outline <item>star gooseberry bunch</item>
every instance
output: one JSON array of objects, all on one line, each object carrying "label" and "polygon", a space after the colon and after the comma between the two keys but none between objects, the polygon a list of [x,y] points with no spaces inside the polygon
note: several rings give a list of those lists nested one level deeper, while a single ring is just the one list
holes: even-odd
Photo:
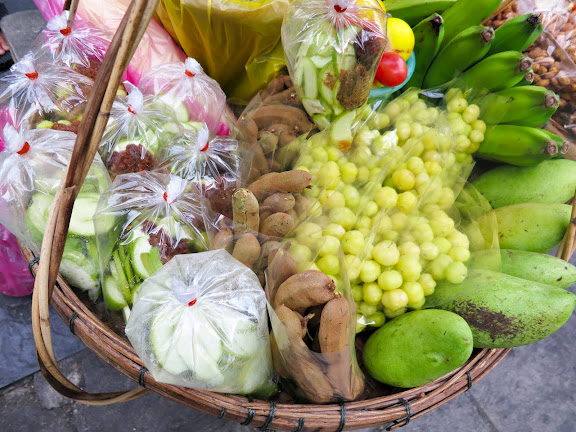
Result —
[{"label": "star gooseberry bunch", "polygon": [[290,252],[301,270],[318,269],[334,278],[338,286],[343,273],[338,255],[341,249],[345,255],[344,261],[358,313],[357,332],[368,326],[380,327],[386,320],[423,307],[426,297],[434,292],[437,281],[445,280],[458,284],[466,278],[470,254],[468,237],[458,230],[452,214],[458,181],[471,165],[473,154],[484,139],[485,123],[477,119],[480,111],[477,105],[469,105],[460,93],[448,92],[446,109],[430,106],[418,92],[410,92],[377,109],[366,105],[358,115],[351,145],[342,150],[342,142],[335,138],[333,131],[325,130],[300,143],[300,156],[294,168],[311,172],[313,188],[306,195],[316,201],[311,216],[298,227],[291,242]]}]

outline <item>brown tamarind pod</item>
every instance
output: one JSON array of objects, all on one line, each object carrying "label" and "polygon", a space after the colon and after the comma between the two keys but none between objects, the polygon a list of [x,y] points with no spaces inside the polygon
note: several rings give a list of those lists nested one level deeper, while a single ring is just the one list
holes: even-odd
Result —
[{"label": "brown tamarind pod", "polygon": [[285,83],[284,79],[280,76],[269,82],[267,86],[267,90],[269,94],[275,94],[284,90],[285,88]]},{"label": "brown tamarind pod", "polygon": [[312,333],[316,334],[318,330],[320,325],[320,321],[324,304],[313,306],[306,310],[307,315],[308,314],[312,314],[315,316],[309,321],[308,326],[311,332]]},{"label": "brown tamarind pod", "polygon": [[268,285],[267,290],[270,303],[274,305],[274,300],[278,289],[281,285],[283,283],[292,276],[298,273],[297,264],[289,253],[283,249],[272,250],[268,257],[267,280]]},{"label": "brown tamarind pod", "polygon": [[257,142],[258,128],[256,124],[251,118],[243,117],[236,124],[236,126],[242,135],[244,139],[248,141],[251,146]]},{"label": "brown tamarind pod", "polygon": [[304,311],[310,307],[326,303],[334,298],[335,283],[332,279],[320,271],[316,270],[307,270],[307,271],[293,275],[280,285],[276,293],[274,300],[274,306],[282,304],[291,309],[300,313],[304,313]]},{"label": "brown tamarind pod", "polygon": [[235,190],[232,197],[233,219],[235,224],[234,229],[234,234],[238,236],[246,232],[258,232],[260,225],[259,205],[258,201],[250,190],[241,188]]},{"label": "brown tamarind pod", "polygon": [[311,175],[307,171],[301,170],[290,170],[292,171],[278,172],[265,174],[259,179],[248,186],[249,189],[259,201],[272,194],[279,192],[290,192],[299,193],[309,186],[311,181]]},{"label": "brown tamarind pod", "polygon": [[260,145],[256,144],[250,148],[253,150],[252,166],[259,170],[261,174],[266,174],[269,172],[269,168],[268,161]]},{"label": "brown tamarind pod", "polygon": [[318,336],[322,353],[338,353],[349,347],[351,317],[350,316],[350,310],[348,302],[340,293],[336,293],[334,298],[326,303],[322,311]]},{"label": "brown tamarind pod", "polygon": [[212,241],[211,250],[224,249],[230,253],[232,251],[233,237],[233,233],[231,229],[225,227],[220,230],[214,237]]},{"label": "brown tamarind pod", "polygon": [[295,203],[295,199],[293,195],[289,193],[278,192],[267,197],[262,203],[261,207],[268,208],[274,212],[286,212],[294,208]]},{"label": "brown tamarind pod", "polygon": [[294,194],[295,201],[295,205],[294,209],[298,215],[303,215],[307,213],[310,206],[310,203],[308,199],[298,192],[297,194]]},{"label": "brown tamarind pod", "polygon": [[307,114],[300,108],[287,105],[267,105],[258,109],[252,113],[251,118],[256,124],[260,130],[265,129],[269,130],[272,125],[279,124],[286,124],[289,128],[295,132],[300,133],[308,132],[315,128],[315,124],[310,121]]},{"label": "brown tamarind pod", "polygon": [[299,217],[295,210],[291,209],[292,210],[289,210],[285,213],[292,217],[292,219],[296,222],[298,221]]},{"label": "brown tamarind pod", "polygon": [[261,245],[261,252],[259,260],[260,261],[267,264],[268,262],[268,258],[273,251],[277,250],[282,248],[282,244],[280,242],[271,240],[266,242]]},{"label": "brown tamarind pod", "polygon": [[297,138],[297,136],[294,132],[290,131],[284,131],[279,134],[278,138],[278,147],[283,148],[285,147]]},{"label": "brown tamarind pod", "polygon": [[290,345],[289,349],[284,349],[281,353],[285,363],[287,371],[292,379],[297,383],[299,388],[307,398],[315,402],[322,403],[329,402],[333,396],[333,390],[327,377],[324,373],[321,366],[307,347],[302,338],[302,322],[299,316],[293,311],[281,304],[275,311],[278,317],[285,327],[287,332]]},{"label": "brown tamarind pod", "polygon": [[282,132],[289,131],[292,129],[286,124],[278,123],[279,124],[274,124],[265,129],[267,131],[274,133],[279,136]]},{"label": "brown tamarind pod", "polygon": [[273,332],[270,332],[270,344],[273,364],[274,368],[279,375],[285,378],[289,378],[290,374],[286,368],[283,358],[281,354],[275,338]]},{"label": "brown tamarind pod", "polygon": [[256,261],[260,255],[260,244],[258,240],[254,235],[249,233],[245,233],[238,238],[234,247],[233,251],[232,256],[245,265],[251,269]]},{"label": "brown tamarind pod", "polygon": [[258,169],[254,166],[251,166],[250,171],[248,178],[248,184],[249,184],[259,179],[262,175]]},{"label": "brown tamarind pod", "polygon": [[262,101],[266,104],[270,104],[272,105],[276,104],[293,106],[297,107],[301,107],[301,101],[294,87],[282,90],[278,93],[274,94],[270,94]]},{"label": "brown tamarind pod", "polygon": [[258,142],[262,150],[265,155],[269,155],[275,151],[278,145],[279,140],[278,135],[272,132],[268,131],[261,131],[259,134],[259,138]]},{"label": "brown tamarind pod", "polygon": [[295,225],[294,220],[291,216],[285,213],[281,212],[277,212],[267,217],[260,225],[260,232],[262,236],[276,238],[283,238],[291,232]]}]

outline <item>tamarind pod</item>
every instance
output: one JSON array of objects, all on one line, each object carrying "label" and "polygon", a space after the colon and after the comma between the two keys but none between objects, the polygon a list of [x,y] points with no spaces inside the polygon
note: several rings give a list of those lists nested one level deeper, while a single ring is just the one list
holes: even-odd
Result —
[{"label": "tamarind pod", "polygon": [[254,166],[253,165],[250,169],[250,172],[248,178],[248,182],[249,184],[259,179],[262,175],[258,169]]},{"label": "tamarind pod", "polygon": [[260,221],[262,222],[265,220],[274,213],[273,211],[267,208],[261,208],[260,215]]},{"label": "tamarind pod", "polygon": [[272,252],[272,251],[277,250],[282,248],[282,244],[280,242],[276,241],[268,241],[261,245],[261,250],[260,261],[266,262],[267,264],[268,258]]},{"label": "tamarind pod", "polygon": [[269,300],[271,304],[274,304],[276,293],[279,287],[288,279],[292,276],[298,273],[297,264],[289,253],[281,248],[270,252],[268,259],[267,277],[268,293]]},{"label": "tamarind pod", "polygon": [[243,136],[244,139],[248,141],[251,147],[256,143],[257,139],[258,131],[258,127],[252,119],[244,117],[237,122],[236,126],[237,128]]},{"label": "tamarind pod", "polygon": [[210,250],[224,249],[230,253],[232,251],[233,237],[233,233],[231,229],[225,227],[220,230],[214,237],[211,245]]},{"label": "tamarind pod", "polygon": [[340,353],[330,354],[328,361],[327,376],[329,381],[334,391],[336,397],[349,401],[357,399],[364,390],[364,381],[360,373],[353,364],[352,354],[350,348],[348,347]]},{"label": "tamarind pod", "polygon": [[287,88],[294,87],[291,77],[288,75],[282,75],[277,78],[281,78],[284,83],[284,86]]},{"label": "tamarind pod", "polygon": [[294,379],[305,396],[311,400],[320,403],[329,402],[333,395],[333,391],[329,381],[322,369],[302,339],[302,330],[301,326],[302,322],[297,314],[284,305],[280,305],[275,311],[279,319],[284,325],[288,334],[288,338],[290,345],[289,349],[280,352],[284,359],[286,367],[290,377]]},{"label": "tamarind pod", "polygon": [[275,151],[278,145],[279,138],[275,133],[268,131],[261,131],[259,135],[259,144],[262,150],[265,155],[269,155]]},{"label": "tamarind pod", "polygon": [[295,222],[298,221],[299,218],[298,215],[295,210],[291,209],[286,212],[286,214],[292,217],[292,218]]},{"label": "tamarind pod", "polygon": [[289,88],[279,92],[275,94],[271,94],[264,99],[263,98],[264,103],[269,104],[275,104],[293,106],[297,107],[301,105],[301,101],[295,89],[293,88]]},{"label": "tamarind pod", "polygon": [[308,132],[315,128],[314,123],[310,122],[306,113],[299,108],[286,105],[267,105],[258,109],[252,114],[251,118],[255,122],[259,129],[269,129],[269,127],[275,124],[285,124],[289,126],[289,128],[295,132]]},{"label": "tamarind pod", "polygon": [[267,88],[268,93],[271,94],[275,94],[284,90],[285,88],[285,82],[282,76],[278,76],[278,77],[268,83]]},{"label": "tamarind pod", "polygon": [[272,160],[270,164],[270,172],[281,172],[282,170],[282,164],[275,160]]},{"label": "tamarind pod", "polygon": [[284,193],[280,192],[271,195],[266,198],[263,202],[261,206],[265,208],[267,207],[271,210],[275,212],[286,212],[294,207],[295,203],[295,199],[293,195],[289,193]]},{"label": "tamarind pod", "polygon": [[285,147],[298,137],[296,135],[294,132],[290,131],[286,130],[288,131],[283,131],[279,133],[278,138],[279,138],[278,143],[278,147],[283,148]]},{"label": "tamarind pod", "polygon": [[274,299],[274,305],[278,305],[283,304],[295,311],[302,313],[309,307],[326,303],[334,298],[335,285],[332,279],[320,271],[316,270],[307,270],[307,271],[293,275],[280,285]]},{"label": "tamarind pod", "polygon": [[268,196],[274,193],[281,192],[295,192],[299,193],[309,186],[311,181],[311,175],[307,171],[301,170],[292,170],[278,173],[269,173],[264,175],[259,179],[248,186],[249,189],[259,201]]},{"label": "tamarind pod", "polygon": [[350,310],[348,302],[340,293],[336,293],[335,297],[331,300],[327,302],[322,311],[318,336],[322,353],[338,353],[344,350],[349,346],[350,330]]},{"label": "tamarind pod", "polygon": [[254,235],[249,233],[246,233],[241,236],[237,240],[233,250],[232,256],[245,265],[251,269],[253,265],[256,261],[260,255],[260,244],[258,240]]},{"label": "tamarind pod", "polygon": [[265,174],[269,172],[269,167],[267,159],[261,146],[257,144],[257,140],[251,148],[253,152],[252,166],[259,170],[261,174]]},{"label": "tamarind pod", "polygon": [[285,378],[289,378],[290,374],[286,368],[283,358],[281,354],[274,336],[273,331],[270,331],[270,343],[272,359],[274,368],[279,375]]},{"label": "tamarind pod", "polygon": [[260,228],[260,232],[263,236],[270,237],[279,238],[283,238],[291,232],[295,224],[293,218],[289,215],[282,212],[278,212],[273,214],[268,217],[261,223]]},{"label": "tamarind pod", "polygon": [[295,205],[294,209],[298,215],[302,215],[306,213],[307,212],[310,205],[308,199],[302,195],[298,193],[299,194],[294,194],[295,201]]},{"label": "tamarind pod", "polygon": [[234,232],[235,235],[241,235],[247,232],[258,232],[260,224],[259,206],[258,201],[248,189],[241,188],[234,191],[232,199],[233,215],[233,219],[235,223]]},{"label": "tamarind pod", "polygon": [[285,124],[279,123],[280,124],[275,124],[268,127],[265,131],[271,132],[276,134],[279,135],[283,132],[291,131],[289,126]]},{"label": "tamarind pod", "polygon": [[[310,307],[306,312],[309,314],[313,314],[315,316],[309,321],[308,325],[311,332],[312,333],[317,333],[317,331],[320,325],[321,315],[322,315],[322,311],[325,305],[323,303],[322,305],[318,305]],[[314,339],[318,339],[317,337]]]}]

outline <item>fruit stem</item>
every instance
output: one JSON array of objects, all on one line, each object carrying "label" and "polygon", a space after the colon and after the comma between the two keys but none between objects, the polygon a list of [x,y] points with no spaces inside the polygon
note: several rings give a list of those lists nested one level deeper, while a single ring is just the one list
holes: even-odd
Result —
[{"label": "fruit stem", "polygon": [[558,154],[558,147],[556,143],[554,142],[547,142],[544,151],[545,154],[552,156]]},{"label": "fruit stem", "polygon": [[545,98],[545,107],[548,108],[557,107],[559,104],[559,100],[557,96],[553,94],[547,94]]},{"label": "fruit stem", "polygon": [[526,56],[520,61],[520,71],[528,71],[532,66],[533,61],[532,60],[531,58]]},{"label": "fruit stem", "polygon": [[442,16],[438,15],[436,16],[434,16],[429,22],[433,29],[436,34],[437,36],[443,23],[443,19]]},{"label": "fruit stem", "polygon": [[486,28],[488,29],[484,29],[481,33],[482,42],[485,43],[487,43],[491,41],[494,37],[494,30],[491,28]]},{"label": "fruit stem", "polygon": [[559,152],[560,154],[565,155],[567,154],[570,148],[570,146],[569,142],[564,142],[561,147],[560,151]]},{"label": "fruit stem", "polygon": [[527,22],[535,28],[540,24],[540,19],[538,15],[531,15],[527,20]]}]

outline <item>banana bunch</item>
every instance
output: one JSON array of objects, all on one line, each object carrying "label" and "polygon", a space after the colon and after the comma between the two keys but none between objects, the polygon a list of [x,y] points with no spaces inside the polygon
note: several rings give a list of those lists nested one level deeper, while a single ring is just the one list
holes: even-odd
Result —
[{"label": "banana bunch", "polygon": [[560,137],[539,129],[549,121],[559,105],[559,97],[545,88],[531,86],[534,76],[532,69],[532,59],[522,53],[539,37],[543,30],[539,17],[531,14],[521,15],[510,20],[496,30],[480,24],[492,15],[501,4],[500,0],[384,0],[387,11],[393,16],[403,19],[412,25],[415,38],[416,69],[407,86],[426,89],[438,89],[445,94],[448,89],[460,89],[459,96],[480,107],[480,117],[488,126],[477,153],[478,157],[520,166],[533,166],[547,159],[563,157],[569,147]]}]

